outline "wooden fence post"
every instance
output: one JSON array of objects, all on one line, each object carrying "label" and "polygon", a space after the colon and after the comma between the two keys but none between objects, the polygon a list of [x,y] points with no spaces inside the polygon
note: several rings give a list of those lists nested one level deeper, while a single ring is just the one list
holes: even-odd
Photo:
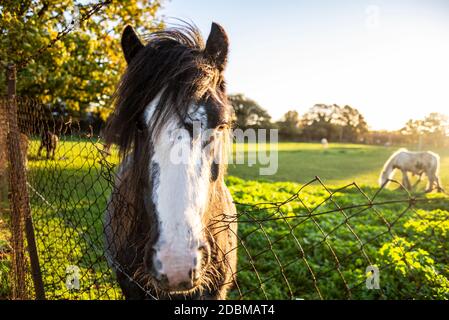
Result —
[{"label": "wooden fence post", "polygon": [[8,200],[8,172],[7,168],[8,164],[7,151],[7,134],[8,130],[7,111],[7,103],[6,98],[1,97],[0,100],[0,220],[4,214],[4,216],[9,215]]},{"label": "wooden fence post", "polygon": [[13,261],[15,276],[15,288],[13,291],[13,298],[20,299],[28,299],[26,287],[26,262],[24,251],[23,227],[25,227],[26,238],[35,292],[37,299],[45,299],[45,295],[40,268],[35,238],[28,193],[25,163],[26,155],[22,155],[20,132],[17,118],[18,114],[16,96],[16,65],[10,64],[7,68],[8,94],[8,153],[10,176],[10,192],[11,220],[14,257]]}]

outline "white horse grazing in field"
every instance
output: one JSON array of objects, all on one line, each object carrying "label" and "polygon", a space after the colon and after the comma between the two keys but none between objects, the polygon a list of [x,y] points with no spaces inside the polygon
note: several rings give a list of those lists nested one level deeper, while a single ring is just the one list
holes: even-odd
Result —
[{"label": "white horse grazing in field", "polygon": [[321,141],[322,147],[325,149],[329,148],[328,147],[328,140],[326,138],[322,138]]},{"label": "white horse grazing in field", "polygon": [[425,192],[431,192],[434,188],[436,186],[438,192],[442,192],[443,190],[440,183],[439,174],[440,158],[438,154],[429,151],[423,152],[411,152],[404,148],[401,148],[394,153],[386,162],[380,175],[379,184],[382,186],[388,184],[388,180],[393,176],[395,169],[399,169],[402,173],[403,179],[403,186],[409,190],[412,188],[407,174],[410,172],[414,175],[418,175],[419,177],[418,183],[421,179],[422,174],[425,173],[429,181]]}]

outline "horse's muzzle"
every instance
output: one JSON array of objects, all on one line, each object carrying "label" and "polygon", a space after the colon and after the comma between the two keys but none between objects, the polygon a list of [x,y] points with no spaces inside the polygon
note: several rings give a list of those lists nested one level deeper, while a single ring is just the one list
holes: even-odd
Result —
[{"label": "horse's muzzle", "polygon": [[169,292],[179,292],[192,290],[201,283],[201,276],[208,265],[210,260],[210,246],[207,244],[201,244],[198,248],[189,250],[182,254],[173,254],[173,252],[151,250],[151,254],[147,254],[145,260],[145,265],[146,269],[151,275],[153,279],[161,290]]}]

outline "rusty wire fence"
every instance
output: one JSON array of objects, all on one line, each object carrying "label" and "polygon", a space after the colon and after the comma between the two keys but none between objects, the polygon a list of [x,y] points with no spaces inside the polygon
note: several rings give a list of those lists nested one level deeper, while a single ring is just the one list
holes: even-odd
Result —
[{"label": "rusty wire fence", "polygon": [[[225,225],[238,224],[238,246],[232,249],[238,251],[238,265],[232,277],[232,288],[227,297],[233,299],[449,299],[449,197],[440,194],[424,195],[411,195],[396,181],[397,190],[361,188],[355,183],[336,189],[329,189],[318,177],[304,185],[295,184],[276,191],[282,193],[273,201],[260,201],[258,197],[251,197],[251,192],[261,192],[250,188],[238,180],[229,179],[228,183],[237,206],[238,217],[226,217]],[[12,113],[6,112],[9,122],[6,143],[9,153],[17,153],[14,157],[9,156],[10,171],[20,173],[10,175],[9,200],[11,204],[8,221],[12,235],[9,253],[0,256],[0,264],[9,266],[11,297],[22,298],[71,299],[123,299],[122,293],[105,254],[104,237],[104,214],[114,186],[118,156],[116,150],[105,146],[97,133],[66,114],[63,109],[48,106],[28,98],[14,98],[17,111],[17,129],[11,122]],[[10,109],[11,100],[2,99],[1,104],[3,114]],[[145,283],[138,284],[145,291]]]}]

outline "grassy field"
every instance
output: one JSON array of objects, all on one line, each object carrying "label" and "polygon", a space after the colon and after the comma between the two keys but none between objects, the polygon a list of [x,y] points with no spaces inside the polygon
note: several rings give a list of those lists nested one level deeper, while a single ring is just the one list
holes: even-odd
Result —
[{"label": "grassy field", "polygon": [[9,229],[7,225],[7,217],[6,215],[10,212],[5,208],[6,204],[0,202],[0,299],[7,297],[7,296],[10,291],[10,286],[9,281],[8,274],[10,267],[10,262],[8,258],[10,252],[11,252],[9,243],[10,235]]},{"label": "grassy field", "polygon": [[[324,214],[337,208],[365,204],[369,201],[357,188],[352,187],[336,192],[330,200],[328,190],[316,183],[302,189],[297,199],[286,201],[315,176],[319,176],[329,189],[334,190],[355,180],[370,198],[377,190],[377,177],[384,162],[395,148],[347,144],[332,144],[325,151],[319,144],[281,143],[278,148],[279,162],[277,174],[269,176],[260,176],[258,172],[259,165],[230,165],[227,182],[241,212],[238,285],[231,293],[231,298],[270,298],[277,299],[300,298],[308,299],[319,298],[331,299],[342,298],[368,299],[377,298],[449,298],[449,232],[449,197],[439,194],[423,195],[424,182],[417,190],[417,196],[433,200],[417,203],[414,209],[407,209],[408,203],[393,200],[408,200],[406,192],[391,189],[382,191],[376,200],[390,204],[355,208]],[[32,141],[29,151],[29,169],[31,202],[44,278],[49,298],[121,298],[120,292],[102,254],[102,217],[110,189],[107,170],[95,145],[87,140],[65,139],[57,150],[56,161],[36,157],[37,141]],[[365,268],[371,264],[381,267],[381,290],[367,290],[365,286]],[[434,150],[442,156],[441,177],[445,188],[449,190],[449,150]],[[81,290],[66,290],[66,280],[72,265],[79,269]],[[286,202],[274,208],[267,205],[249,206],[270,202]],[[255,145],[246,145],[245,149],[254,153]],[[115,154],[107,159],[111,163],[117,163]],[[313,213],[322,213],[312,217],[309,210],[318,207]]]},{"label": "grassy field", "polygon": [[[414,190],[414,196],[441,200],[418,205],[416,210],[407,210],[407,203],[401,203],[351,209],[319,216],[314,219],[306,218],[281,219],[265,222],[258,226],[254,223],[240,223],[239,231],[249,253],[241,253],[239,267],[254,271],[262,270],[260,277],[254,272],[239,274],[239,282],[257,298],[343,298],[369,299],[374,298],[449,298],[448,264],[449,200],[447,196],[435,194],[424,195],[425,181]],[[294,215],[307,215],[309,209],[318,207],[318,212],[331,211],[338,207],[343,208],[368,203],[365,196],[372,197],[378,190],[378,177],[384,163],[397,148],[348,144],[331,144],[324,150],[320,144],[302,143],[281,143],[278,147],[278,172],[271,176],[259,176],[259,166],[230,165],[228,182],[235,201],[250,204],[284,201],[316,176],[332,191],[356,181],[366,195],[355,187],[350,187],[335,193],[330,202],[328,190],[317,182],[301,190],[298,198],[275,209],[259,210],[239,205],[239,212],[249,211],[242,216],[263,220],[266,216],[287,217]],[[365,269],[368,264],[389,268],[381,272],[381,290],[365,290]],[[410,196],[395,184],[390,189],[382,191],[376,198],[378,202],[406,199]],[[436,149],[441,157],[441,179],[446,190],[449,186],[449,149]],[[246,145],[245,151],[254,152],[257,148],[253,145]],[[400,180],[401,175],[397,172],[394,178]],[[253,262],[250,256],[258,256],[257,260]],[[269,279],[261,288],[260,283]],[[435,237],[428,236],[434,231]]]},{"label": "grassy field", "polygon": [[[334,186],[342,185],[356,181],[359,185],[376,186],[380,172],[384,163],[398,147],[391,147],[349,144],[330,144],[326,150],[320,144],[308,143],[291,143],[285,142],[279,144],[277,148],[278,154],[278,172],[272,176],[259,176],[259,163],[253,166],[230,164],[229,169],[229,174],[246,180],[289,181],[305,183],[318,176],[327,184]],[[449,149],[431,149],[441,156],[441,178],[444,186],[449,190]],[[243,149],[247,152],[255,152],[258,148],[254,145],[248,145]],[[395,179],[401,180],[400,173],[396,172]],[[408,150],[415,150],[412,146]]]}]

